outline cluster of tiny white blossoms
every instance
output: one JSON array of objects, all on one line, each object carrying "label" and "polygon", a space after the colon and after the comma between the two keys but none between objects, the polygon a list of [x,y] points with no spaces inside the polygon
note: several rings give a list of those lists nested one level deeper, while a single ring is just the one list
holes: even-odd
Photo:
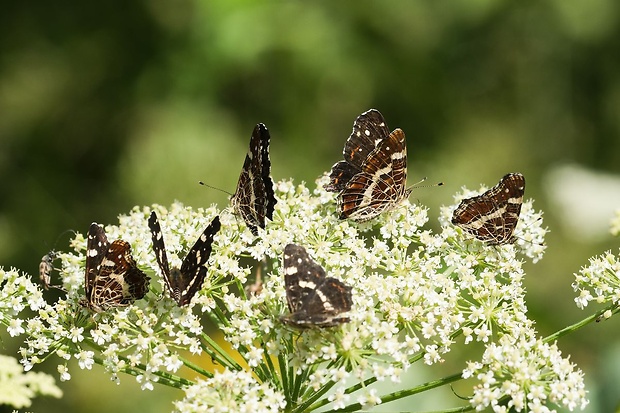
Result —
[{"label": "cluster of tiny white blossoms", "polygon": [[[223,299],[230,314],[230,324],[223,329],[229,342],[244,355],[249,365],[255,367],[272,357],[278,358],[277,371],[290,406],[307,407],[334,385],[333,394],[322,401],[333,402],[334,408],[343,408],[350,397],[345,391],[344,379],[351,376],[361,382],[370,372],[378,380],[400,381],[401,373],[409,367],[410,361],[425,345],[430,351],[429,364],[440,360],[439,354],[451,344],[450,336],[457,328],[451,320],[455,316],[456,307],[442,299],[437,291],[441,284],[438,260],[425,260],[416,253],[408,254],[408,247],[418,242],[421,227],[428,219],[426,210],[418,206],[406,205],[391,213],[392,222],[386,220],[379,237],[369,237],[370,224],[360,225],[337,219],[333,196],[322,189],[325,179],[318,181],[318,187],[312,194],[305,185],[295,185],[288,180],[276,184],[277,203],[273,221],[257,244],[249,246],[248,255],[264,254],[264,247],[275,252],[261,292],[244,297],[231,292]],[[351,321],[339,328],[322,330],[292,331],[278,320],[286,312],[284,280],[280,256],[287,243],[303,245],[315,260],[327,269],[330,276],[339,278],[352,287],[353,309],[349,315]],[[362,391],[356,397],[356,401],[368,408],[381,400],[372,392]],[[421,335],[417,325],[424,325],[427,331]]]},{"label": "cluster of tiny white blossoms", "polygon": [[[612,306],[606,309],[602,315],[606,318],[611,317],[613,313],[620,311],[620,258],[610,250],[601,255],[593,257],[589,259],[589,265],[582,267],[579,272],[575,274],[575,280],[572,284],[573,290],[579,294],[575,299],[576,306],[583,310],[592,301],[601,304],[608,304]],[[614,217],[611,222],[610,232],[616,236],[620,235],[620,210],[617,210]]]},{"label": "cluster of tiny white blossoms", "polygon": [[519,220],[514,234],[517,241],[513,244],[490,246],[475,239],[450,223],[453,212],[463,199],[479,195],[488,189],[482,185],[478,191],[473,191],[463,188],[461,193],[455,194],[453,205],[441,207],[439,221],[443,227],[439,237],[442,242],[436,244],[442,258],[447,267],[446,272],[456,276],[455,280],[460,298],[460,313],[466,321],[461,329],[467,344],[474,339],[486,343],[490,341],[495,334],[508,334],[515,337],[534,337],[533,321],[528,318],[523,285],[523,276],[522,261],[517,258],[517,251],[537,262],[541,259],[545,249],[544,238],[547,231],[542,225],[542,213],[533,209],[531,200],[527,200],[523,203]]},{"label": "cluster of tiny white blossoms", "polygon": [[[134,374],[144,389],[152,389],[155,382],[185,389],[185,398],[175,406],[182,411],[232,411],[307,411],[330,405],[333,409],[370,408],[395,395],[378,395],[371,383],[386,380],[399,384],[402,374],[419,360],[429,365],[442,362],[455,344],[481,343],[488,349],[476,372],[496,366],[484,362],[500,337],[516,337],[519,343],[536,342],[536,333],[525,306],[522,263],[517,257],[518,251],[537,261],[544,251],[542,221],[529,200],[523,206],[514,245],[490,246],[472,238],[448,223],[455,205],[441,209],[442,232],[436,234],[423,227],[429,219],[427,208],[404,201],[400,206],[368,223],[360,224],[337,218],[335,195],[322,189],[328,178],[324,175],[313,189],[285,180],[275,184],[276,205],[273,218],[256,238],[229,209],[194,209],[175,203],[170,207],[137,208],[119,219],[119,225],[105,227],[109,240],[121,238],[131,243],[135,260],[151,279],[150,293],[130,306],[93,314],[79,304],[84,294],[85,239],[79,233],[72,243],[75,252],[61,254],[63,284],[68,297],[42,308],[27,322],[29,335],[22,353],[22,363],[30,367],[55,352],[62,359],[58,369],[61,379],[70,379],[67,363],[72,357],[86,370],[99,363],[117,380],[119,372]],[[287,311],[281,253],[289,242],[301,245],[330,274],[352,287],[353,305],[349,322],[333,328],[294,330],[279,320]],[[180,308],[167,296],[152,249],[147,219],[152,209],[158,212],[171,266],[178,266],[198,236],[219,212],[222,228],[216,236],[204,286],[187,307]],[[545,376],[544,390],[564,380],[558,365],[566,361],[552,353],[537,352],[553,373]],[[202,330],[205,317],[214,322],[236,353],[232,353]],[[515,391],[533,397],[525,381],[514,381]],[[203,377],[189,381],[181,376],[182,365]],[[204,354],[204,367],[186,359],[187,351],[195,355]],[[217,374],[210,366],[212,359],[226,370]],[[476,408],[486,406],[485,401],[472,401]],[[572,404],[550,397],[551,403]],[[456,200],[473,194],[465,190]],[[492,387],[502,388],[498,377]],[[480,386],[490,384],[479,376]],[[526,350],[515,345],[515,354]]]},{"label": "cluster of tiny white blossoms", "polygon": [[19,363],[15,358],[3,355],[0,355],[0,405],[9,405],[15,408],[23,408],[31,406],[33,398],[39,395],[44,396],[51,396],[57,398],[62,397],[62,392],[56,385],[52,376],[41,372],[29,372],[25,373]]},{"label": "cluster of tiny white blossoms", "polygon": [[216,372],[213,377],[205,380],[200,380],[185,389],[185,398],[174,403],[177,411],[187,413],[214,413],[223,411],[245,413],[275,413],[283,410],[286,406],[286,402],[282,394],[275,390],[266,382],[260,383],[256,381],[250,372],[244,371],[231,371],[227,369],[222,372]]},{"label": "cluster of tiny white blossoms", "polygon": [[575,280],[572,285],[578,295],[575,299],[576,305],[582,310],[592,301],[603,304],[605,303],[617,305],[620,304],[620,261],[617,255],[613,254],[611,250],[589,259],[589,265],[582,267],[579,272],[575,274]]},{"label": "cluster of tiny white blossoms", "polygon": [[473,377],[480,382],[475,386],[471,402],[480,411],[490,406],[494,412],[524,411],[545,413],[557,411],[550,407],[562,405],[572,411],[578,408],[583,410],[588,405],[582,371],[576,368],[568,359],[563,357],[555,344],[549,344],[539,340],[523,338],[515,338],[505,335],[498,342],[488,345],[480,362],[470,362],[463,374],[464,378]]},{"label": "cluster of tiny white blossoms", "polygon": [[[574,300],[578,308],[585,309],[591,301],[600,304],[607,304],[606,308],[599,312],[595,319],[597,322],[604,318],[609,318],[614,314],[620,312],[620,261],[618,253],[614,254],[610,249],[602,254],[589,259],[589,265],[582,267],[579,272],[574,274],[575,280],[572,284],[574,291],[578,293]],[[620,235],[620,210],[617,210],[611,222],[610,232],[615,236]]]},{"label": "cluster of tiny white blossoms", "polygon": [[[20,316],[24,310],[38,311],[46,306],[41,289],[31,281],[30,277],[12,268],[7,270],[0,266],[0,322],[11,337],[17,337],[27,332],[24,320]],[[33,398],[40,395],[51,396],[58,398],[62,396],[62,392],[56,385],[52,376],[39,372],[25,372],[15,358],[0,354],[0,405],[8,405],[18,408],[29,407]]]},{"label": "cluster of tiny white blossoms", "polygon": [[[538,211],[533,208],[533,199],[526,199],[522,204],[518,222],[514,232],[515,243],[510,245],[516,248],[519,252],[528,257],[535,263],[541,260],[547,245],[543,242],[548,229],[542,226],[542,211]],[[458,204],[464,199],[477,196],[489,189],[489,188],[483,185],[477,190],[470,190],[464,187],[461,192],[454,195],[454,203],[449,206],[445,206],[441,208],[441,214],[439,219],[444,229],[455,231],[464,236],[468,236],[462,230],[451,225],[450,222],[452,215]],[[454,237],[454,232],[447,235]]]},{"label": "cluster of tiny white blossoms", "polygon": [[[366,225],[337,220],[332,195],[321,189],[326,180],[324,176],[312,194],[304,185],[295,186],[290,182],[280,182],[277,187],[278,201],[274,221],[263,238],[279,252],[289,241],[305,246],[315,260],[325,267],[330,275],[342,279],[352,287],[353,305],[349,323],[332,330],[289,331],[277,318],[286,310],[282,267],[277,253],[261,293],[247,297],[230,294],[224,300],[231,315],[229,326],[223,329],[229,342],[245,356],[250,366],[259,365],[266,357],[279,358],[283,389],[297,389],[296,395],[286,391],[288,406],[318,408],[330,401],[336,410],[354,401],[366,408],[382,401],[379,397],[370,397],[368,392],[355,393],[343,380],[352,377],[361,382],[370,375],[372,381],[388,379],[398,384],[402,372],[418,359],[430,364],[444,361],[444,356],[462,335],[464,344],[474,341],[488,343],[505,335],[531,340],[536,336],[532,321],[527,317],[522,264],[516,257],[517,250],[537,261],[542,257],[545,229],[541,227],[541,213],[533,210],[531,200],[525,203],[516,236],[524,243],[492,247],[463,235],[447,222],[455,206],[444,208],[442,217],[443,231],[438,235],[422,228],[428,220],[428,211],[420,206],[407,203]],[[328,390],[332,393],[327,399],[316,400]],[[467,192],[459,197],[475,195]]]},{"label": "cluster of tiny white blossoms", "polygon": [[20,318],[20,313],[28,308],[34,312],[46,305],[41,289],[31,281],[30,277],[13,268],[7,270],[0,266],[0,324],[4,325],[7,331],[11,337],[15,337],[24,333],[24,320]]},{"label": "cluster of tiny white blossoms", "polygon": [[482,186],[479,191],[470,191],[464,188],[462,193],[455,195],[455,204],[441,208],[442,237],[449,246],[444,252],[443,258],[450,270],[457,274],[461,292],[467,292],[471,304],[463,306],[462,312],[466,320],[462,329],[466,344],[475,338],[485,343],[485,350],[481,361],[471,361],[463,371],[463,379],[473,378],[477,380],[470,402],[479,412],[490,406],[497,412],[517,411],[554,412],[552,406],[564,406],[570,409],[583,408],[587,405],[582,372],[561,355],[556,346],[545,343],[537,336],[533,321],[528,318],[524,289],[522,283],[524,275],[521,261],[517,259],[517,251],[537,262],[541,258],[546,247],[543,242],[547,230],[542,225],[542,213],[533,209],[531,199],[523,203],[518,224],[515,231],[516,244],[496,246],[488,246],[474,239],[463,241],[469,235],[449,224],[453,211],[462,199],[478,195],[488,189]]}]

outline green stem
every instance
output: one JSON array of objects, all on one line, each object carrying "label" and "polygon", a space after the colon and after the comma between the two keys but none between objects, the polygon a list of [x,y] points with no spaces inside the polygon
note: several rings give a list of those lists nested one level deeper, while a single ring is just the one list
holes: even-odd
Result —
[{"label": "green stem", "polygon": [[424,412],[427,413],[458,413],[471,411],[475,410],[475,407],[471,405],[467,405],[469,406],[465,406],[438,411],[434,411]]},{"label": "green stem", "polygon": [[[370,377],[364,381],[350,387],[345,390],[345,394],[349,394],[359,390],[377,381],[377,377]],[[409,364],[413,364],[423,358],[425,352],[420,352],[407,361]],[[327,400],[322,400],[323,404],[321,405],[327,404]],[[315,406],[318,408],[319,406]]]},{"label": "green stem", "polygon": [[[153,371],[152,374],[158,377],[157,383],[168,385],[169,387],[180,388],[194,384],[193,382],[188,380],[168,373],[157,371]],[[147,371],[146,365],[139,363],[137,363],[134,368],[132,365],[119,370],[125,373],[133,376],[137,376]],[[93,360],[98,364],[105,367],[103,358],[97,357],[93,357]],[[127,358],[120,356],[119,359],[125,361],[129,364],[129,360]]]},{"label": "green stem", "polygon": [[200,341],[200,346],[201,348],[205,353],[207,355],[211,358],[213,364],[218,364],[222,365],[226,367],[228,366],[225,360],[219,357],[219,354],[212,348],[206,343],[202,341]]},{"label": "green stem", "polygon": [[[411,389],[394,392],[381,397],[382,404],[386,403],[406,397],[442,386],[462,379],[462,373],[458,373],[453,375],[419,385]],[[362,409],[362,405],[359,403],[355,403],[343,408],[345,409],[331,410],[334,412],[354,412]],[[460,409],[455,411],[466,411]]]},{"label": "green stem", "polygon": [[295,386],[293,393],[293,400],[297,400],[301,397],[303,397],[303,393],[307,392],[308,387],[309,386],[305,385],[311,373],[313,373],[316,369],[311,366],[309,368],[302,371],[301,374],[295,376],[296,379]]},{"label": "green stem", "polygon": [[235,278],[235,283],[240,295],[243,300],[247,301],[248,299],[245,289],[243,285],[239,280],[240,279]]},{"label": "green stem", "polygon": [[226,327],[228,327],[230,324],[229,320],[219,307],[217,305],[211,310],[211,314],[216,316],[217,319],[216,324],[220,324]]},{"label": "green stem", "polygon": [[213,373],[208,371],[197,365],[184,358],[180,357],[180,359],[186,367],[187,367],[204,376],[208,378],[212,378],[213,377]]},{"label": "green stem", "polygon": [[269,371],[269,376],[276,387],[277,388],[283,388],[281,381],[280,383],[280,378],[277,373],[277,370],[270,355],[269,354],[267,349],[265,343],[263,343],[264,357],[268,371]]},{"label": "green stem", "polygon": [[286,361],[285,357],[281,352],[278,356],[278,362],[281,376],[283,393],[287,399],[287,405],[291,406],[292,402],[290,390],[290,384],[288,374],[288,364]]},{"label": "green stem", "polygon": [[313,405],[311,404],[320,398],[332,388],[336,383],[336,382],[331,381],[327,383],[310,397],[310,398],[296,408],[295,411],[299,412],[312,411],[330,402],[327,398],[321,400],[317,402]]},{"label": "green stem", "polygon": [[272,382],[277,387],[279,387],[278,384],[277,376],[274,375],[272,370],[270,369],[269,356],[264,354],[263,357],[263,362],[258,364],[257,366],[253,368],[253,372],[261,382]]},{"label": "green stem", "polygon": [[600,319],[606,311],[611,310],[613,315],[620,311],[620,307],[615,304],[612,304],[606,308],[576,323],[566,327],[550,335],[543,339],[543,342],[547,343],[555,341],[561,337],[575,331],[584,326],[594,321],[600,320]]},{"label": "green stem", "polygon": [[224,366],[239,371],[243,368],[223,349],[207,334],[203,332],[201,335],[202,339],[217,353],[215,359],[216,361]]},{"label": "green stem", "polygon": [[288,375],[290,383],[289,387],[292,403],[292,404],[296,404],[299,399],[299,392],[302,383],[300,377],[297,373],[295,367],[289,364],[288,367]]}]

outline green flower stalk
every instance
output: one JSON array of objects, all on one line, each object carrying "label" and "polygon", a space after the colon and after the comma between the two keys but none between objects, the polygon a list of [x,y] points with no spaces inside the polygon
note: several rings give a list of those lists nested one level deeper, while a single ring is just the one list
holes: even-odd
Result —
[{"label": "green flower stalk", "polygon": [[[322,189],[328,178],[323,176],[312,191],[305,185],[283,180],[275,184],[276,206],[272,219],[256,238],[240,219],[228,209],[194,209],[176,203],[169,207],[136,208],[105,229],[110,241],[120,237],[130,243],[138,266],[151,278],[150,292],[130,306],[93,314],[79,304],[84,294],[85,239],[79,233],[71,244],[74,251],[58,254],[62,262],[61,278],[68,295],[56,303],[33,306],[37,314],[25,322],[27,338],[21,351],[22,363],[28,369],[55,354],[60,358],[58,370],[61,380],[71,379],[67,361],[73,358],[83,370],[99,363],[118,382],[121,373],[133,374],[144,389],[154,390],[154,382],[183,389],[185,396],[174,404],[182,412],[305,412],[323,408],[347,411],[363,409],[463,379],[473,384],[469,400],[454,399],[463,411],[491,408],[495,411],[554,411],[555,406],[583,409],[587,404],[582,373],[564,358],[553,344],[540,339],[527,315],[521,255],[539,261],[545,248],[541,214],[533,209],[531,201],[524,202],[513,245],[488,246],[448,223],[459,200],[474,193],[466,190],[455,198],[455,203],[441,209],[439,234],[423,227],[429,221],[427,208],[407,202],[363,225],[337,218],[335,195]],[[328,328],[295,329],[282,323],[279,318],[288,312],[281,256],[285,246],[290,243],[300,244],[327,273],[352,287],[350,322]],[[179,308],[166,292],[152,248],[147,219],[153,209],[160,216],[171,266],[177,266],[209,222],[219,214],[222,226],[214,241],[205,283],[189,305]],[[454,374],[412,388],[381,395],[372,383],[387,380],[399,386],[403,373],[421,363],[431,366],[446,361],[447,352],[477,342],[485,348],[480,360],[455,364]],[[204,328],[207,319],[215,325],[222,336]]]}]

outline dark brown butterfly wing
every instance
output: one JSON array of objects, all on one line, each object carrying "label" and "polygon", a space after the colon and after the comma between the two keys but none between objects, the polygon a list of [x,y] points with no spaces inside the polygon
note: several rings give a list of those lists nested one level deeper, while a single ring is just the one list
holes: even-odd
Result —
[{"label": "dark brown butterfly wing", "polygon": [[480,195],[463,200],[455,210],[452,219],[452,223],[460,227],[478,239],[493,245],[509,244],[515,241],[513,234],[518,222],[524,195],[525,183],[524,175],[518,173],[511,173],[504,176],[497,185]]}]

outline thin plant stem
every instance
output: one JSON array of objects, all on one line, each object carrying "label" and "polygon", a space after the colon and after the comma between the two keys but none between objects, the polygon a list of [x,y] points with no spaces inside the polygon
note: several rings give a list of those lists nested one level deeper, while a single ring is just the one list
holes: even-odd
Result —
[{"label": "thin plant stem", "polygon": [[[462,373],[458,373],[443,378],[425,383],[410,389],[394,392],[381,397],[382,404],[386,403],[406,397],[426,391],[446,385],[462,379]],[[355,403],[345,407],[344,409],[332,410],[334,412],[353,412],[362,409],[362,405],[359,403]]]},{"label": "thin plant stem", "polygon": [[206,341],[209,346],[218,354],[223,358],[216,357],[216,360],[221,364],[228,367],[238,371],[242,370],[242,366],[237,363],[230,355],[230,354],[223,349],[206,333],[202,333],[201,338]]},{"label": "thin plant stem", "polygon": [[278,361],[282,384],[283,393],[287,399],[287,405],[290,405],[292,403],[290,389],[290,385],[288,373],[288,363],[287,363],[284,355],[281,352],[278,356]]},{"label": "thin plant stem", "polygon": [[184,365],[189,368],[198,373],[201,374],[206,377],[211,378],[213,377],[213,373],[204,369],[197,365],[191,362],[185,358],[180,358]]},{"label": "thin plant stem", "polygon": [[331,381],[327,383],[310,397],[310,398],[299,406],[296,411],[300,412],[311,411],[316,409],[330,402],[327,398],[326,398],[315,403],[314,405],[312,404],[330,390],[336,383],[336,382]]},{"label": "thin plant stem", "polygon": [[543,342],[548,343],[556,340],[563,336],[575,331],[588,324],[592,322],[600,320],[600,318],[606,311],[611,310],[613,315],[620,312],[620,308],[617,304],[612,304],[606,308],[578,322],[564,328],[550,335],[543,339]]}]

